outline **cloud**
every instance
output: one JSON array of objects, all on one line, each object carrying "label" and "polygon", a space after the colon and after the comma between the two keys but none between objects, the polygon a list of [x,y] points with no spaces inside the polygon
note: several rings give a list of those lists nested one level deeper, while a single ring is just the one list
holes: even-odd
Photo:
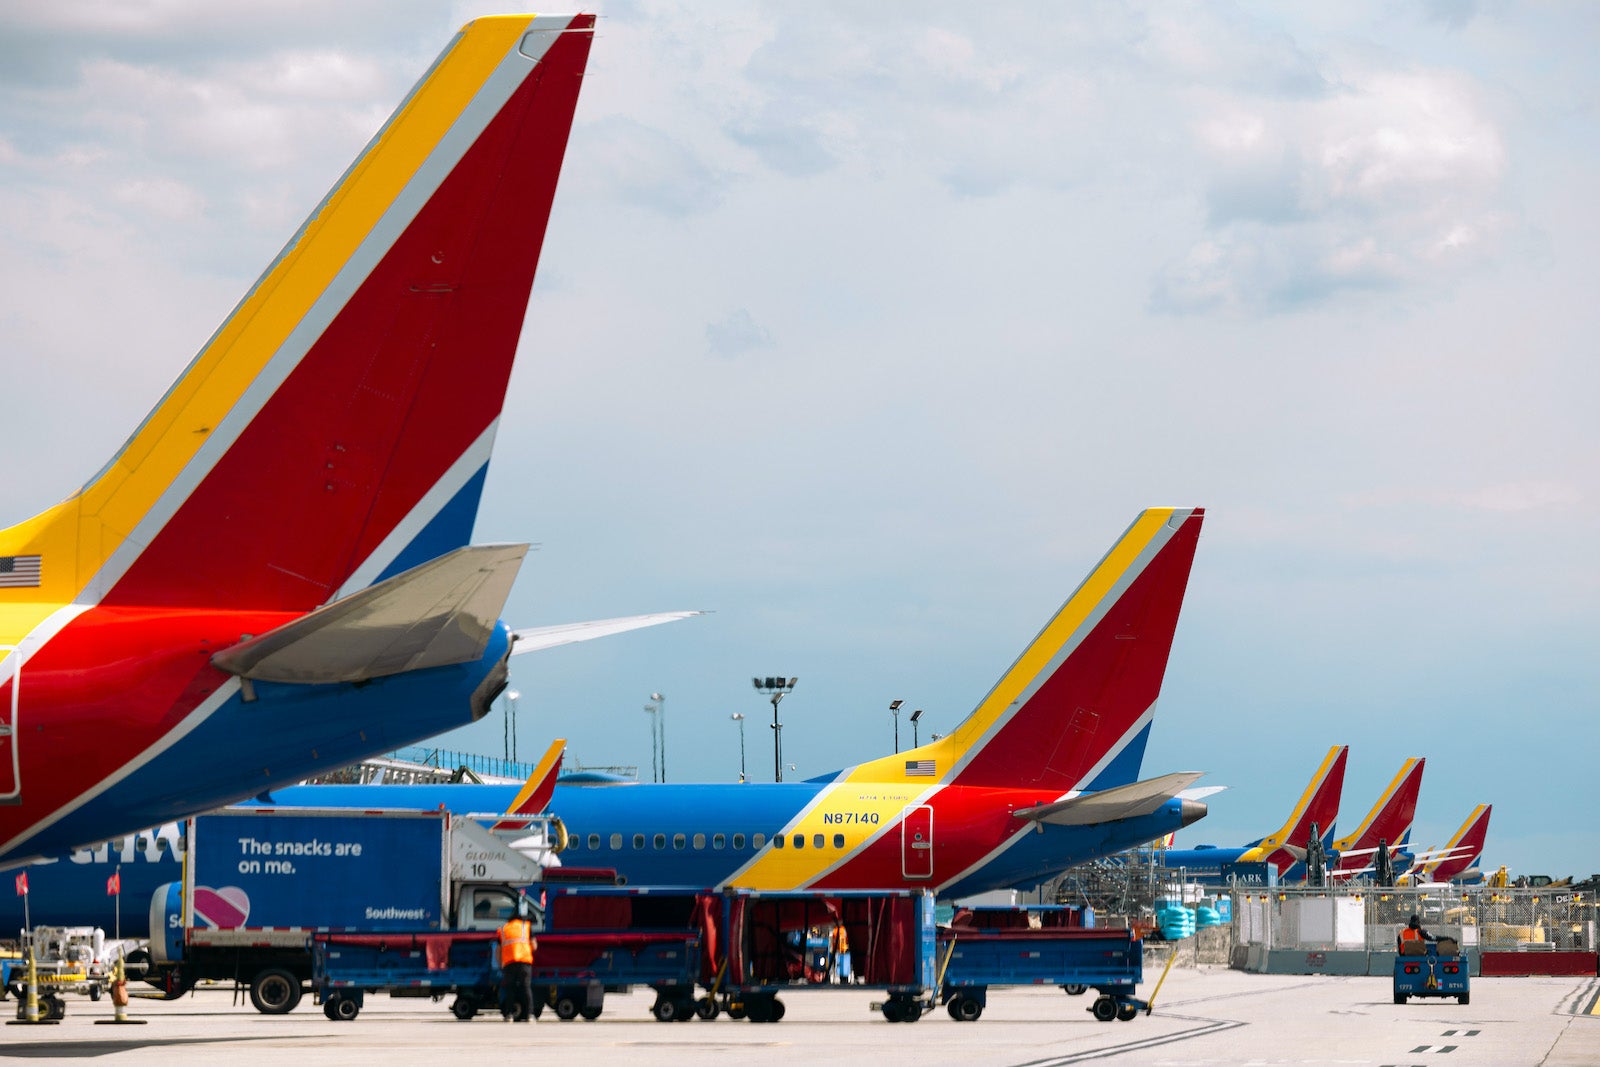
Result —
[{"label": "cloud", "polygon": [[1192,127],[1207,208],[1204,232],[1187,252],[1158,273],[1152,284],[1151,307],[1171,313],[1192,313],[1227,306],[1273,311],[1321,302],[1342,292],[1436,283],[1482,262],[1494,237],[1504,228],[1503,185],[1508,165],[1505,140],[1471,82],[1450,71],[1358,69],[1345,73],[1336,91],[1317,97],[1278,100],[1216,93]]},{"label": "cloud", "polygon": [[592,186],[603,196],[676,218],[708,211],[722,200],[726,179],[711,168],[688,144],[656,128],[625,117],[614,116],[573,131],[569,181]]},{"label": "cloud", "polygon": [[739,308],[720,321],[708,324],[705,331],[708,344],[712,353],[720,357],[729,358],[757,349],[772,347],[773,342],[767,330],[755,321],[747,309]]}]

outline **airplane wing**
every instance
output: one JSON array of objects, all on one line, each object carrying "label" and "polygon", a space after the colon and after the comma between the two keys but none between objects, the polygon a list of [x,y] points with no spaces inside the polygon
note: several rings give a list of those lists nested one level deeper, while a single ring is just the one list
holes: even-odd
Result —
[{"label": "airplane wing", "polygon": [[212,664],[225,671],[252,680],[308,684],[354,682],[427,668],[473,661],[480,658],[498,620],[528,545],[466,546],[314,610],[306,615],[213,655]]},{"label": "airplane wing", "polygon": [[512,655],[579,642],[679,620],[708,613],[704,611],[678,611],[520,629],[513,631]]},{"label": "airplane wing", "polygon": [[[1036,822],[1057,825],[1088,825],[1136,817],[1152,813],[1163,804],[1174,798],[1202,776],[1203,772],[1178,772],[1092,793],[1086,793],[1064,800],[1015,811],[1014,816]],[[1185,805],[1194,804],[1199,810],[1195,819],[1204,813],[1204,805],[1197,801],[1185,800]]]}]

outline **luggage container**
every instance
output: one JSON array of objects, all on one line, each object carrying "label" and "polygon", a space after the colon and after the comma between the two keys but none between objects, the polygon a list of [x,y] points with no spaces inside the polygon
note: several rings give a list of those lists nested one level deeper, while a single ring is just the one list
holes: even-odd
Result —
[{"label": "luggage container", "polygon": [[953,1020],[974,1022],[982,1015],[990,986],[1058,985],[1073,995],[1094,987],[1100,994],[1088,1009],[1099,1021],[1130,1020],[1149,1005],[1133,996],[1143,977],[1143,944],[1129,929],[1084,927],[1073,922],[1072,908],[980,908],[957,911],[950,926],[939,930],[939,958],[944,968],[939,994]]}]

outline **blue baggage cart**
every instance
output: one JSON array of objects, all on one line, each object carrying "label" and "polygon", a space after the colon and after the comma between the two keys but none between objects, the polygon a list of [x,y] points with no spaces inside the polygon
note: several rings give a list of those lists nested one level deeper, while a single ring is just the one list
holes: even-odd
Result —
[{"label": "blue baggage cart", "polygon": [[[313,984],[322,999],[324,1014],[332,1020],[352,1020],[360,1013],[366,992],[386,991],[394,996],[435,997],[457,994],[450,1011],[459,1019],[468,1020],[485,1010],[498,1010],[501,976],[496,935],[488,931],[400,934],[320,933],[313,938]],[[692,931],[613,930],[539,934],[532,980],[534,989],[597,990],[581,1000],[573,999],[571,1014],[557,1010],[565,1019],[581,1013],[591,1019],[600,1015],[601,990],[639,984],[673,987],[693,986],[700,969],[700,938]]]},{"label": "blue baggage cart", "polygon": [[[1442,938],[1435,942],[1426,942],[1423,953],[1413,954],[1404,949],[1395,957],[1393,983],[1394,1004],[1405,1004],[1410,997],[1455,997],[1462,1006],[1470,1003],[1470,970],[1468,958],[1460,952],[1454,939]],[[1418,946],[1422,942],[1409,942]]]},{"label": "blue baggage cart", "polygon": [[1059,985],[1072,994],[1093,987],[1100,994],[1088,1009],[1099,1021],[1130,1020],[1149,1006],[1135,997],[1135,990],[1143,978],[1143,944],[1129,929],[1069,926],[1074,914],[1068,909],[983,908],[958,913],[951,926],[940,931],[939,957],[944,969],[939,994],[952,1019],[974,1022],[982,1014],[990,986]]}]

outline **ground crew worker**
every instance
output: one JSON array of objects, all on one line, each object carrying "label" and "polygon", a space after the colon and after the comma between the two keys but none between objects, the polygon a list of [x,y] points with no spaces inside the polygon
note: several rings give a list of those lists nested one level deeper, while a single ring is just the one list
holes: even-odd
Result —
[{"label": "ground crew worker", "polygon": [[1419,916],[1412,914],[1407,926],[1399,931],[1397,938],[1397,947],[1402,953],[1407,942],[1424,942],[1436,940],[1421,927]]},{"label": "ground crew worker", "polygon": [[844,924],[840,922],[834,926],[831,933],[833,966],[835,979],[841,984],[848,984],[851,979],[851,964],[850,945]]},{"label": "ground crew worker", "polygon": [[500,928],[498,934],[502,975],[501,1008],[504,1021],[526,1022],[532,1018],[531,974],[537,942],[533,936],[526,903],[524,899],[519,905],[517,914]]}]

